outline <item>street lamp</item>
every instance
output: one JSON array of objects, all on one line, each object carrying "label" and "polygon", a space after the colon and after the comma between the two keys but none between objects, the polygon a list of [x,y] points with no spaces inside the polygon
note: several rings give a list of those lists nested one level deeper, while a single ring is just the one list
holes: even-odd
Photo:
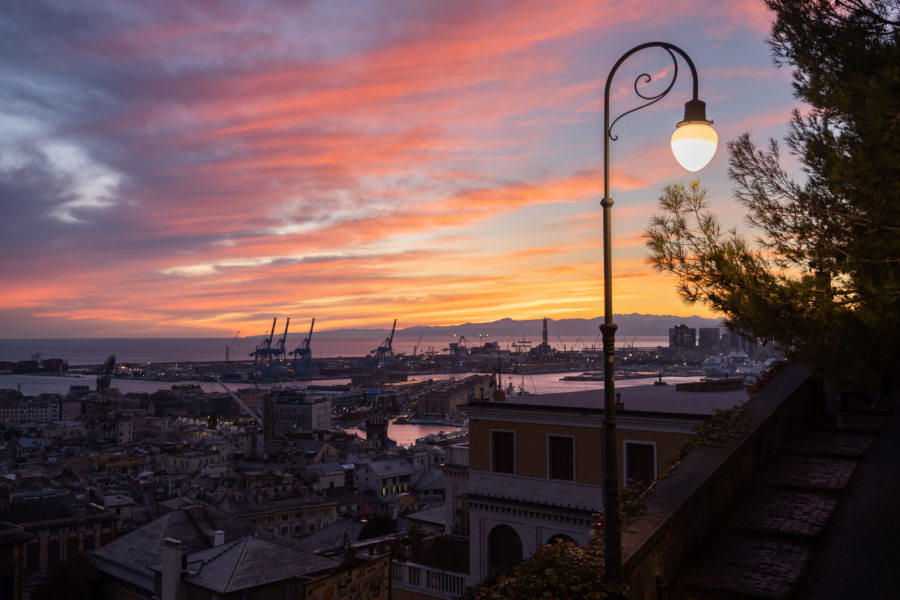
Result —
[{"label": "street lamp", "polygon": [[[609,194],[609,143],[618,138],[612,134],[612,128],[623,116],[655,103],[667,95],[674,85],[678,74],[678,54],[684,59],[690,69],[693,80],[693,97],[685,105],[685,117],[677,126],[671,138],[671,146],[677,161],[688,171],[697,171],[707,164],[714,154],[717,143],[717,136],[705,114],[705,103],[698,99],[698,81],[696,69],[691,59],[682,49],[665,42],[651,42],[636,46],[621,56],[612,68],[606,81],[604,99],[604,197],[602,201],[603,214],[604,306],[605,311],[604,322],[600,327],[603,338],[604,370],[604,531],[605,557],[604,580],[612,597],[618,597],[622,589],[622,554],[615,410],[614,346],[616,326],[613,322],[611,248],[611,209],[613,201]],[[644,95],[638,88],[639,83],[649,83],[653,78],[644,72],[636,78],[633,85],[635,93],[647,102],[622,114],[609,124],[610,88],[614,75],[623,62],[632,55],[642,50],[655,47],[665,50],[673,60],[673,76],[668,86],[656,95]]]}]

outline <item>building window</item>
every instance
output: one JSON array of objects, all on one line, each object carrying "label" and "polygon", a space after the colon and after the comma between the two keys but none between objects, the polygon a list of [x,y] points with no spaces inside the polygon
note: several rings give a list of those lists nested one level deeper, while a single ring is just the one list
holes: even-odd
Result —
[{"label": "building window", "polygon": [[626,485],[631,485],[642,482],[647,484],[656,478],[656,444],[652,442],[638,442],[624,441],[625,456],[624,465]]},{"label": "building window", "polygon": [[574,458],[574,438],[570,437],[552,436],[548,436],[548,470],[550,479],[558,479],[571,481],[575,479]]},{"label": "building window", "polygon": [[492,472],[509,473],[515,473],[515,433],[508,431],[491,431],[491,446],[492,468]]}]

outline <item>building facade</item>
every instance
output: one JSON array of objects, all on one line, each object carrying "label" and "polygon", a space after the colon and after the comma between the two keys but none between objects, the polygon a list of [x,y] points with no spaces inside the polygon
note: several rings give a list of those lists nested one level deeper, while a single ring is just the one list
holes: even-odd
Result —
[{"label": "building facade", "polygon": [[[466,480],[456,477],[467,489],[461,504],[457,499],[455,507],[466,515],[470,547],[469,584],[474,585],[513,566],[532,554],[539,545],[558,540],[569,540],[583,545],[588,540],[596,514],[603,508],[603,464],[604,446],[603,411],[598,407],[597,393],[516,397],[514,402],[499,401],[472,403],[465,408],[470,420],[469,462]],[[707,416],[632,410],[617,411],[617,442],[620,480],[623,486],[654,480],[665,465],[694,434],[696,428]]]},{"label": "building facade", "polygon": [[699,328],[699,347],[716,351],[718,351],[720,342],[720,329],[716,327],[711,328]]},{"label": "building facade", "polygon": [[60,419],[60,399],[56,396],[46,396],[42,395],[34,398],[18,400],[8,400],[0,404],[0,422],[7,424],[46,423]]},{"label": "building facade", "polygon": [[118,522],[116,514],[97,505],[66,495],[44,496],[9,500],[8,491],[0,488],[0,521],[16,526],[29,536],[22,546],[24,563],[21,567],[26,576],[35,573],[46,573],[50,565],[75,553],[88,553],[115,540],[118,535]]},{"label": "building facade", "polygon": [[459,408],[472,400],[489,396],[491,392],[491,383],[492,377],[488,375],[472,375],[461,380],[452,382],[427,392],[419,397],[417,413],[421,415],[435,415],[451,417],[459,416]]},{"label": "building facade", "polygon": [[317,395],[294,395],[296,396],[279,397],[275,402],[273,408],[274,434],[277,438],[288,434],[330,429],[332,413],[332,399]]},{"label": "building facade", "polygon": [[697,345],[697,330],[686,325],[681,324],[669,329],[669,348],[695,348]]},{"label": "building facade", "polygon": [[210,451],[188,451],[178,454],[169,454],[165,456],[165,472],[171,474],[180,474],[195,475],[205,468],[214,465],[223,463],[224,459],[218,452]]}]

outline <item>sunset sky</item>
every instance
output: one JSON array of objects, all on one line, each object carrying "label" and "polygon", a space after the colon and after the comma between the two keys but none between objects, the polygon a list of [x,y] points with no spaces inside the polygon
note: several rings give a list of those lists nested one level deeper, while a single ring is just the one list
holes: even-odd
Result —
[{"label": "sunset sky", "polygon": [[[720,137],[720,151],[699,176],[726,225],[741,225],[743,209],[731,199],[725,143],[748,130],[757,141],[783,136],[793,106],[789,69],[775,69],[765,40],[771,17],[760,0],[491,1],[479,0],[92,1],[4,1],[0,30],[0,227],[4,273],[0,293],[0,338],[83,337],[206,337],[262,334],[275,316],[291,318],[301,330],[315,317],[317,330],[356,327],[443,325],[510,318],[590,318],[602,315],[602,94],[606,77],[615,60],[633,45],[667,40],[687,51],[699,70],[700,92]],[[672,280],[649,269],[642,235],[664,185],[693,178],[678,167],[667,144],[690,93],[690,75],[684,68],[666,99],[619,121],[612,153],[615,312],[712,316],[677,299]],[[638,104],[631,86],[638,73],[649,72],[658,86],[672,75],[671,59],[661,50],[647,50],[626,62],[613,84],[613,118]]]}]

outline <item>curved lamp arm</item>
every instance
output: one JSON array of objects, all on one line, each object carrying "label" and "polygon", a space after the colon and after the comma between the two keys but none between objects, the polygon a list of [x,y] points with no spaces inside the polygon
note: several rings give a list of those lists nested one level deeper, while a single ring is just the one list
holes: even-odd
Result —
[{"label": "curved lamp arm", "polygon": [[[717,143],[717,135],[711,126],[713,121],[706,119],[705,103],[698,99],[698,78],[696,68],[690,57],[681,48],[666,42],[650,42],[636,46],[621,56],[611,69],[606,81],[604,95],[604,197],[609,197],[609,141],[619,139],[612,133],[612,129],[619,120],[625,116],[659,101],[671,91],[678,77],[678,62],[676,53],[684,59],[690,70],[692,78],[692,99],[686,103],[684,120],[677,124],[676,130],[672,137],[673,152],[681,165],[689,171],[697,171],[708,163],[715,151]],[[635,93],[647,102],[622,114],[610,123],[610,92],[612,81],[619,67],[632,55],[647,48],[660,48],[666,51],[673,60],[673,76],[668,86],[659,93],[651,96],[644,95],[638,88],[639,83],[650,83],[653,77],[646,72],[637,76],[633,84]]]}]

